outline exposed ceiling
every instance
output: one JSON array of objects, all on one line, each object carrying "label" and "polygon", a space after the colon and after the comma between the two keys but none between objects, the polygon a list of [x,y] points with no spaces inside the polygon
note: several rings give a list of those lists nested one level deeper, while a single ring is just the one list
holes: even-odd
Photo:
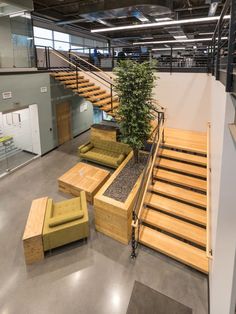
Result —
[{"label": "exposed ceiling", "polygon": [[[89,30],[94,29],[118,26],[131,25],[156,22],[156,19],[168,18],[174,20],[204,17],[215,15],[219,15],[225,0],[176,0],[172,1],[168,0],[140,0],[136,1],[132,0],[82,0],[78,1],[70,0],[34,0],[34,15],[48,18],[61,26],[72,25],[72,26]],[[155,27],[139,30],[124,30],[106,33],[101,34],[112,39],[113,43],[117,43],[121,41],[125,44],[131,44],[136,41],[149,40],[173,40],[175,36],[185,36],[190,39],[211,37],[216,25],[216,21],[212,23],[206,22],[205,23],[189,24],[178,26],[167,26],[160,28]],[[213,12],[208,10],[213,8]],[[215,5],[211,5],[213,1]]]}]

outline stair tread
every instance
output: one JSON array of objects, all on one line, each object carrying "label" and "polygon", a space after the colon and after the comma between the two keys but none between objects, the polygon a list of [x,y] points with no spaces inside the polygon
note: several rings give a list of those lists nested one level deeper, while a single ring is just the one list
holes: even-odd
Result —
[{"label": "stair tread", "polygon": [[181,241],[166,235],[153,229],[149,228],[145,226],[141,226],[140,231],[140,243],[141,243],[169,256],[170,257],[175,259],[204,273],[208,273],[208,259],[205,252],[195,247],[185,243]]},{"label": "stair tread", "polygon": [[167,198],[163,196],[153,193],[149,193],[149,197],[147,197],[147,202],[146,200],[145,204],[153,208],[158,209],[162,211],[190,221],[197,223],[201,225],[206,226],[206,222],[207,218],[206,215],[206,211],[195,207],[190,205],[185,204],[181,202]]},{"label": "stair tread", "polygon": [[163,149],[161,153],[162,156],[174,159],[177,159],[182,161],[189,162],[201,165],[206,166],[207,162],[207,158],[202,156],[190,154],[172,150],[170,149]]},{"label": "stair tread", "polygon": [[154,177],[157,179],[165,180],[166,181],[184,186],[191,188],[197,189],[206,192],[207,188],[207,184],[206,180],[204,180],[192,177],[182,174],[177,173],[170,171],[169,171],[162,169],[158,168],[154,170]]},{"label": "stair tread", "polygon": [[77,72],[73,71],[69,72],[65,71],[61,72],[53,72],[49,74],[56,77],[59,76],[65,76],[77,74],[75,73]]},{"label": "stair tread", "polygon": [[197,175],[195,176],[206,178],[207,174],[207,169],[202,167],[188,164],[179,161],[175,161],[163,158],[160,158],[159,162],[157,166],[167,169],[173,170],[188,174],[193,175]]},{"label": "stair tread", "polygon": [[[106,105],[99,108],[102,110],[105,111],[111,111],[112,110],[111,105],[111,103]],[[119,106],[119,102],[113,102],[113,109],[117,108]]]},{"label": "stair tread", "polygon": [[111,95],[105,92],[107,91],[103,91],[103,92],[102,94],[94,95],[96,96],[92,95],[89,100],[92,102],[95,102],[108,97]]},{"label": "stair tread", "polygon": [[[65,85],[70,84],[68,85],[72,84],[76,84],[76,81],[78,80],[74,79],[72,80],[68,80],[64,81],[64,82]],[[90,82],[88,81],[90,80],[86,79],[79,78],[78,81],[79,83],[83,83]]]},{"label": "stair tread", "polygon": [[84,92],[80,94],[81,96],[85,97],[89,97],[90,99],[90,96],[102,94],[106,93],[106,91],[102,90],[93,90],[95,91]]},{"label": "stair tread", "polygon": [[197,244],[203,247],[207,246],[206,245],[206,229],[196,226],[192,224],[173,217],[148,208],[145,208],[143,212],[142,217],[143,221],[148,224],[177,236],[184,239]]},{"label": "stair tread", "polygon": [[[87,82],[85,83],[80,83],[79,82],[78,87],[87,87],[85,86],[90,87],[88,86],[92,86],[96,85],[93,83]],[[66,85],[66,88],[72,88],[70,89],[77,88],[77,84],[73,84],[69,85]]]},{"label": "stair tread", "polygon": [[165,139],[164,146],[166,147],[173,148],[186,151],[195,152],[201,154],[206,154],[207,152],[205,145],[193,142],[185,141],[180,139],[176,139],[165,137]]},{"label": "stair tread", "polygon": [[161,181],[156,181],[153,186],[150,187],[151,190],[157,193],[171,197],[181,201],[184,201],[194,205],[200,206],[206,208],[207,203],[207,199],[206,195],[196,192],[182,188],[166,183],[160,182]]},{"label": "stair tread", "polygon": [[99,90],[101,87],[97,86],[94,86],[90,87],[80,88],[79,90],[75,89],[74,91],[79,93],[80,94],[84,92],[89,91]]},{"label": "stair tread", "polygon": [[[76,75],[70,75],[66,76],[60,76],[56,77],[55,76],[56,80],[64,81],[68,81],[74,79],[75,79],[76,81],[77,77]],[[84,76],[80,76],[79,74],[78,79],[84,79]]]},{"label": "stair tread", "polygon": [[[97,101],[96,100],[95,105],[101,106],[99,105],[105,105],[111,103],[111,95],[108,96],[108,97],[102,100]],[[113,97],[113,102],[117,100],[119,98],[117,97]]]}]

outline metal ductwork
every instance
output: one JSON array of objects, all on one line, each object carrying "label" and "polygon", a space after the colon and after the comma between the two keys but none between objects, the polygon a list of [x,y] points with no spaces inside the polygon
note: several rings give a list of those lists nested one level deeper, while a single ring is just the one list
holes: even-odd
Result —
[{"label": "metal ductwork", "polygon": [[[154,21],[156,17],[170,15],[172,11],[172,1],[164,0],[158,1],[158,5],[155,0],[143,1],[123,0],[119,1],[113,0],[108,1],[102,1],[97,3],[91,6],[84,7],[79,17],[88,22],[93,22],[95,21],[100,23],[103,25],[112,26],[112,19],[120,19],[129,17],[137,20],[137,22],[149,22]],[[70,20],[59,21],[57,24],[62,25],[70,24],[79,22],[81,19],[72,19]],[[144,3],[147,2],[147,4]]]},{"label": "metal ductwork", "polygon": [[3,16],[8,16],[10,15],[32,11],[33,11],[33,1],[31,0],[19,0],[21,1],[13,0],[4,0],[2,1],[0,0],[0,17]]}]

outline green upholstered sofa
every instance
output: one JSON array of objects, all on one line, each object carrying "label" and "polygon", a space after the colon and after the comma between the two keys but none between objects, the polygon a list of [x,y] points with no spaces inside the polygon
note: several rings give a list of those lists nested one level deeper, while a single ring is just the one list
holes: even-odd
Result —
[{"label": "green upholstered sofa", "polygon": [[126,144],[118,142],[103,140],[93,137],[91,141],[79,147],[78,152],[80,158],[87,160],[92,161],[96,163],[108,166],[113,168],[117,168],[123,161],[131,151],[131,148]]},{"label": "green upholstered sofa", "polygon": [[54,203],[52,199],[48,199],[44,222],[43,233],[43,247],[45,251],[79,240],[83,238],[87,238],[89,234],[88,215],[86,197],[85,192],[81,190],[80,197],[75,198],[64,201],[58,203]]}]

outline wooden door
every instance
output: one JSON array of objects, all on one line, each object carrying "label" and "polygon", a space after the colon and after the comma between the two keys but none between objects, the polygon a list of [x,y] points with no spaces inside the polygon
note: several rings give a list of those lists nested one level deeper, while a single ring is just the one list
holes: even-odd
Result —
[{"label": "wooden door", "polygon": [[63,102],[56,105],[57,126],[58,134],[58,140],[59,146],[72,138],[71,129],[71,114],[70,109],[71,111],[70,105],[71,104],[67,102]]}]

